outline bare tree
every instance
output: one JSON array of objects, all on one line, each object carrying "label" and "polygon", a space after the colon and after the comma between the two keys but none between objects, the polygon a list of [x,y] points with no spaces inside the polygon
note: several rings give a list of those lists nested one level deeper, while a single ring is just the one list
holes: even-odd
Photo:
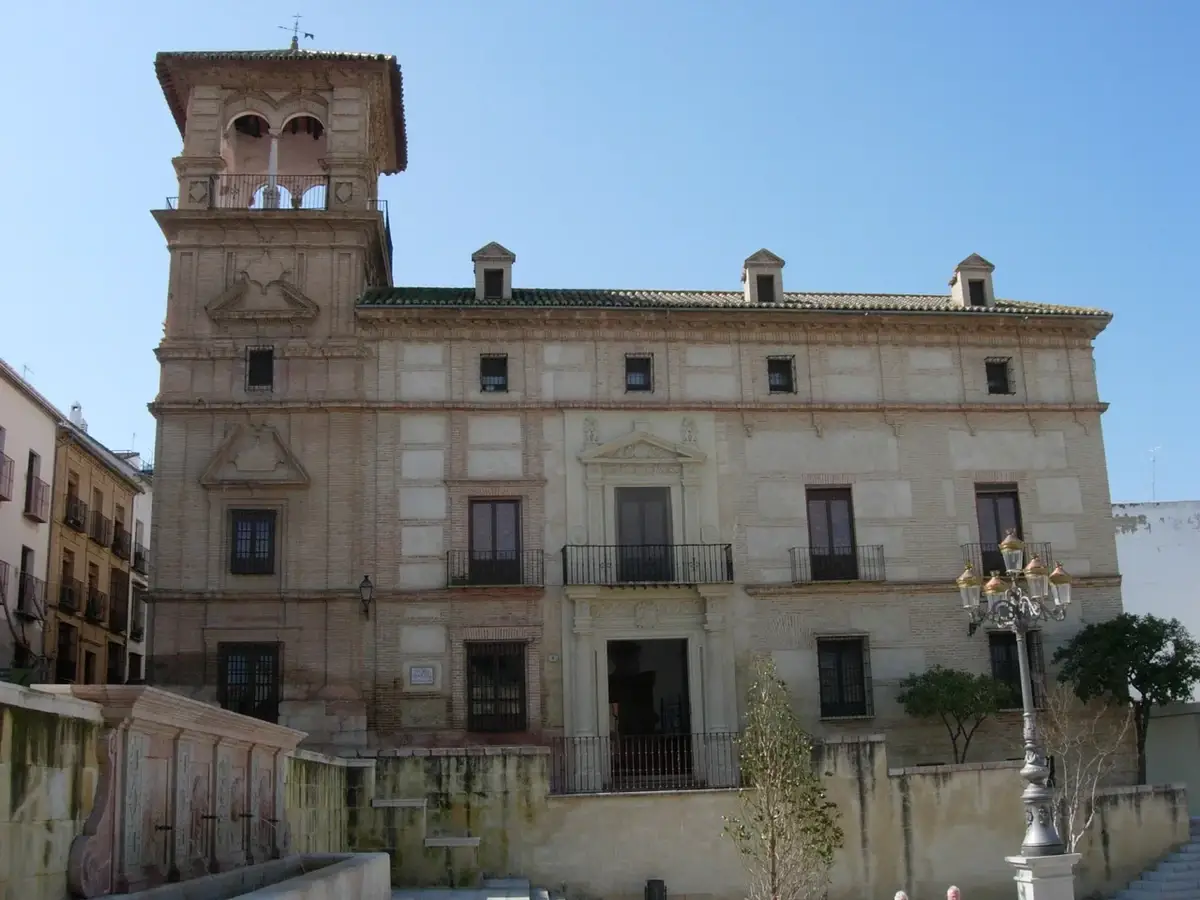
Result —
[{"label": "bare tree", "polygon": [[1049,687],[1039,722],[1047,752],[1053,758],[1054,786],[1056,796],[1057,826],[1067,845],[1068,851],[1073,853],[1095,817],[1097,790],[1118,764],[1133,722],[1133,711],[1130,707],[1096,701],[1085,704],[1078,700],[1074,690],[1067,685],[1059,683]]},{"label": "bare tree", "polygon": [[813,740],[804,732],[790,704],[786,686],[778,679],[772,659],[761,655],[753,661],[752,684],[748,693],[746,727],[738,741],[740,771],[747,784],[739,794],[740,814],[725,818],[725,830],[740,851],[750,880],[748,900],[800,900],[825,896],[834,855],[844,840],[836,805],[828,800],[821,774],[814,764]]}]

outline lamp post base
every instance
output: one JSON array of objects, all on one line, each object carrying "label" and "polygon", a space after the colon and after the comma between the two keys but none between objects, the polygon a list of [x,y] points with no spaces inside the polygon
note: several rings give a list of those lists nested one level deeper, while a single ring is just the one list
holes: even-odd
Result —
[{"label": "lamp post base", "polygon": [[1017,870],[1014,878],[1018,887],[1018,900],[1075,900],[1073,868],[1081,860],[1081,853],[1061,853],[1050,856],[1010,856],[1005,859]]}]

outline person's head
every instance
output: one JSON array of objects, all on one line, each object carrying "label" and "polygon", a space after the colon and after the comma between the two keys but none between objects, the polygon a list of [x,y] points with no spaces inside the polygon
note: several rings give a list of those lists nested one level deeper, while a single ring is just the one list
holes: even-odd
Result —
[{"label": "person's head", "polygon": [[908,895],[903,891],[897,891],[894,896],[894,900],[908,900]]},{"label": "person's head", "polygon": [[952,885],[947,890],[947,900],[961,900],[961,894],[960,889],[956,886]]}]

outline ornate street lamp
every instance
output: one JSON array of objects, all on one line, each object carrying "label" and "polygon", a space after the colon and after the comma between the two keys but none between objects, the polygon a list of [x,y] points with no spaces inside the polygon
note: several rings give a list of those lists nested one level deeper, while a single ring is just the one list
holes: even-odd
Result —
[{"label": "ornate street lamp", "polygon": [[983,584],[970,563],[956,582],[973,627],[986,623],[1011,631],[1016,638],[1023,716],[1024,764],[1020,772],[1027,784],[1022,795],[1027,826],[1021,850],[1025,857],[1054,856],[1066,851],[1054,823],[1052,792],[1047,786],[1049,771],[1046,755],[1037,735],[1032,684],[1026,634],[1041,621],[1063,621],[1070,601],[1070,578],[1059,563],[1050,574],[1041,560],[1035,556],[1024,563],[1024,545],[1011,530],[999,546],[1006,570],[1005,576],[995,572]]}]

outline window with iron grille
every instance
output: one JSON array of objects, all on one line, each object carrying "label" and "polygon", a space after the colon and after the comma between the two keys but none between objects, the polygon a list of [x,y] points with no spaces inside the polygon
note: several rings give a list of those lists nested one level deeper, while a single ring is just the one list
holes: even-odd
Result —
[{"label": "window with iron grille", "polygon": [[775,293],[775,280],[773,275],[767,274],[761,274],[756,276],[757,295],[758,302],[767,304],[775,302],[776,298]]},{"label": "window with iron grille", "polygon": [[508,392],[508,359],[506,355],[495,354],[480,356],[480,372],[481,392]]},{"label": "window with iron grille", "polygon": [[504,272],[503,269],[484,269],[484,299],[503,299]]},{"label": "window with iron grille", "polygon": [[985,282],[982,280],[968,280],[968,295],[970,307],[983,307],[987,305],[986,298]]},{"label": "window with iron grille", "polygon": [[236,509],[231,511],[231,547],[230,568],[231,574],[252,575],[271,575],[275,572],[277,514],[276,510],[251,509]]},{"label": "window with iron grille", "polygon": [[246,348],[246,390],[263,391],[269,391],[273,390],[274,366],[274,351],[272,346]]},{"label": "window with iron grille", "polygon": [[988,395],[1010,395],[1015,393],[1012,375],[1012,358],[990,357],[985,360],[985,371]]},{"label": "window with iron grille", "polygon": [[276,724],[279,716],[281,643],[255,643],[223,642],[218,645],[218,701],[222,708]]},{"label": "window with iron grille", "polygon": [[625,380],[627,392],[653,392],[653,356],[642,354],[627,354],[625,360]]},{"label": "window with iron grille", "polygon": [[794,358],[790,356],[776,356],[767,358],[767,365],[768,385],[770,393],[795,393],[795,375]]},{"label": "window with iron grille", "polygon": [[[1010,631],[994,631],[989,633],[989,645],[992,676],[1007,687],[1009,698],[1002,708],[1009,709],[1020,709],[1023,705],[1017,643],[1015,634]],[[1034,630],[1026,633],[1026,640],[1035,708],[1043,708],[1045,693],[1045,666],[1041,631]]]},{"label": "window with iron grille", "polygon": [[873,692],[869,661],[869,650],[866,636],[820,638],[817,642],[819,675],[821,718],[867,717],[873,715]]},{"label": "window with iron grille", "polygon": [[518,732],[526,730],[526,645],[521,642],[467,642],[465,646],[466,659],[467,719],[468,732]]}]

